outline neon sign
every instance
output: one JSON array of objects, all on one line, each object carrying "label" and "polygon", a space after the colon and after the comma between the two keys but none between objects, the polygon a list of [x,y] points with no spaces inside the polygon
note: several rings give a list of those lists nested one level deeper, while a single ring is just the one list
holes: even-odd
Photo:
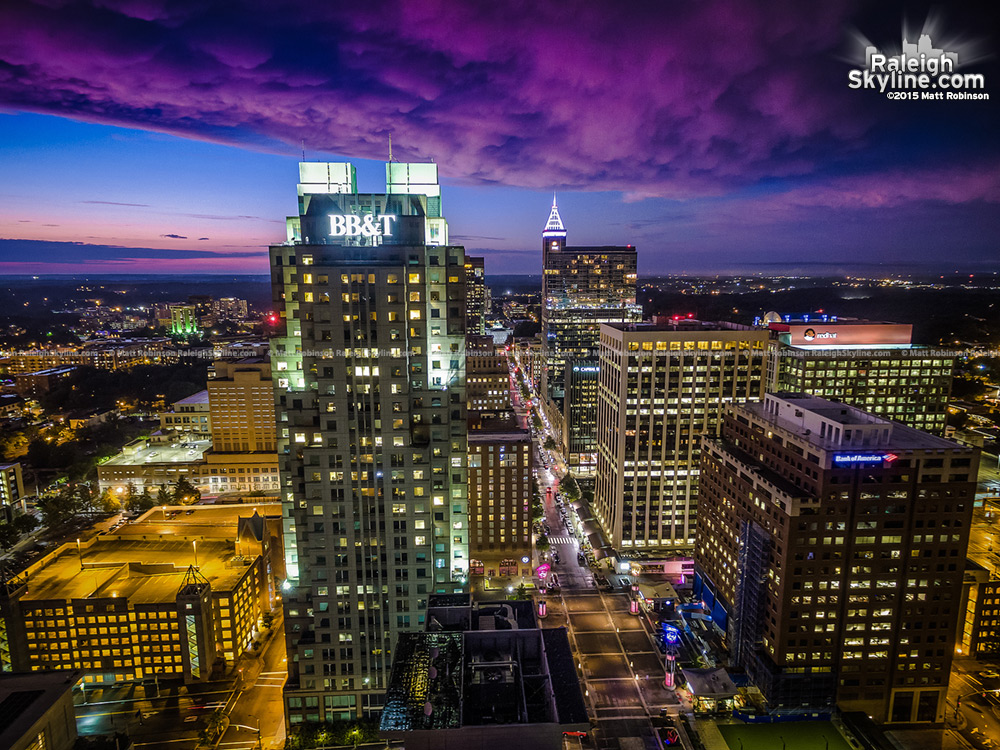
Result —
[{"label": "neon sign", "polygon": [[889,453],[866,454],[846,453],[841,453],[833,455],[833,463],[837,466],[866,466],[892,462],[898,458],[897,454]]},{"label": "neon sign", "polygon": [[371,214],[361,216],[354,214],[331,214],[330,218],[331,222],[331,235],[335,237],[379,237],[392,236],[392,224],[399,218],[395,215],[385,214],[377,217]]}]

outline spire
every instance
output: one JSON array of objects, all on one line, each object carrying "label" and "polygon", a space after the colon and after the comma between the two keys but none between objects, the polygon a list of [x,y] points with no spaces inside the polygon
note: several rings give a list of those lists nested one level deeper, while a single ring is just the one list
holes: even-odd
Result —
[{"label": "spire", "polygon": [[566,237],[566,231],[560,216],[557,206],[555,192],[553,195],[553,202],[548,220],[543,231],[543,237],[556,236]]}]

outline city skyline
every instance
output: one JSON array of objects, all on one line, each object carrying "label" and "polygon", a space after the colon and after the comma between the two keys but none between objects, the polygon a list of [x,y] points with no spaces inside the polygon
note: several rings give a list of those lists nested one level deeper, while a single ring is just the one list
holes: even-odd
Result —
[{"label": "city skyline", "polygon": [[[285,191],[303,151],[309,160],[355,162],[362,190],[376,184],[392,138],[395,159],[436,162],[448,192],[453,241],[486,258],[488,274],[541,272],[536,242],[555,189],[566,225],[580,244],[638,244],[640,274],[757,271],[795,267],[834,271],[863,264],[993,270],[1000,185],[997,111],[993,101],[889,101],[882,93],[848,89],[848,71],[858,65],[856,35],[888,50],[908,23],[916,39],[927,8],[895,5],[857,10],[850,3],[757,7],[735,0],[688,8],[533,5],[523,11],[480,4],[274,10],[268,6],[163,8],[155,3],[79,3],[56,12],[28,0],[0,8],[0,22],[12,32],[0,46],[0,136],[8,146],[0,159],[0,273],[266,273],[268,244],[283,241],[282,216],[295,213]],[[996,8],[966,2],[949,7],[933,37],[946,50],[958,37],[989,33],[996,25]],[[998,66],[989,58],[967,68],[984,74],[988,93]],[[980,59],[995,47],[995,38],[979,39]]]}]

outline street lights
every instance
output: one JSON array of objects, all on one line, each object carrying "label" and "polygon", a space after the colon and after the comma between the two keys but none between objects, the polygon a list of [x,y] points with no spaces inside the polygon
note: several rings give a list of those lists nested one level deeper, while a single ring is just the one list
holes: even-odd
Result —
[{"label": "street lights", "polygon": [[77,538],[76,541],[80,566],[81,571],[84,570],[84,566],[83,562],[81,542],[80,538]]},{"label": "street lights", "polygon": [[260,723],[260,718],[254,715],[248,714],[249,717],[255,719],[256,723],[257,743],[257,749],[262,750],[261,736]]}]

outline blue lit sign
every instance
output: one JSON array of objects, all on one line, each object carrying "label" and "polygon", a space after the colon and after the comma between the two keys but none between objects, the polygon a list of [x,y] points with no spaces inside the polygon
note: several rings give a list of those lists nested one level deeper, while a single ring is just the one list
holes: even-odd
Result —
[{"label": "blue lit sign", "polygon": [[835,466],[868,466],[879,465],[885,463],[890,463],[898,458],[897,454],[887,453],[864,454],[854,453],[839,453],[833,455],[833,462]]},{"label": "blue lit sign", "polygon": [[680,631],[675,627],[665,623],[661,624],[661,630],[663,638],[665,644],[672,645],[677,645],[680,641]]}]

